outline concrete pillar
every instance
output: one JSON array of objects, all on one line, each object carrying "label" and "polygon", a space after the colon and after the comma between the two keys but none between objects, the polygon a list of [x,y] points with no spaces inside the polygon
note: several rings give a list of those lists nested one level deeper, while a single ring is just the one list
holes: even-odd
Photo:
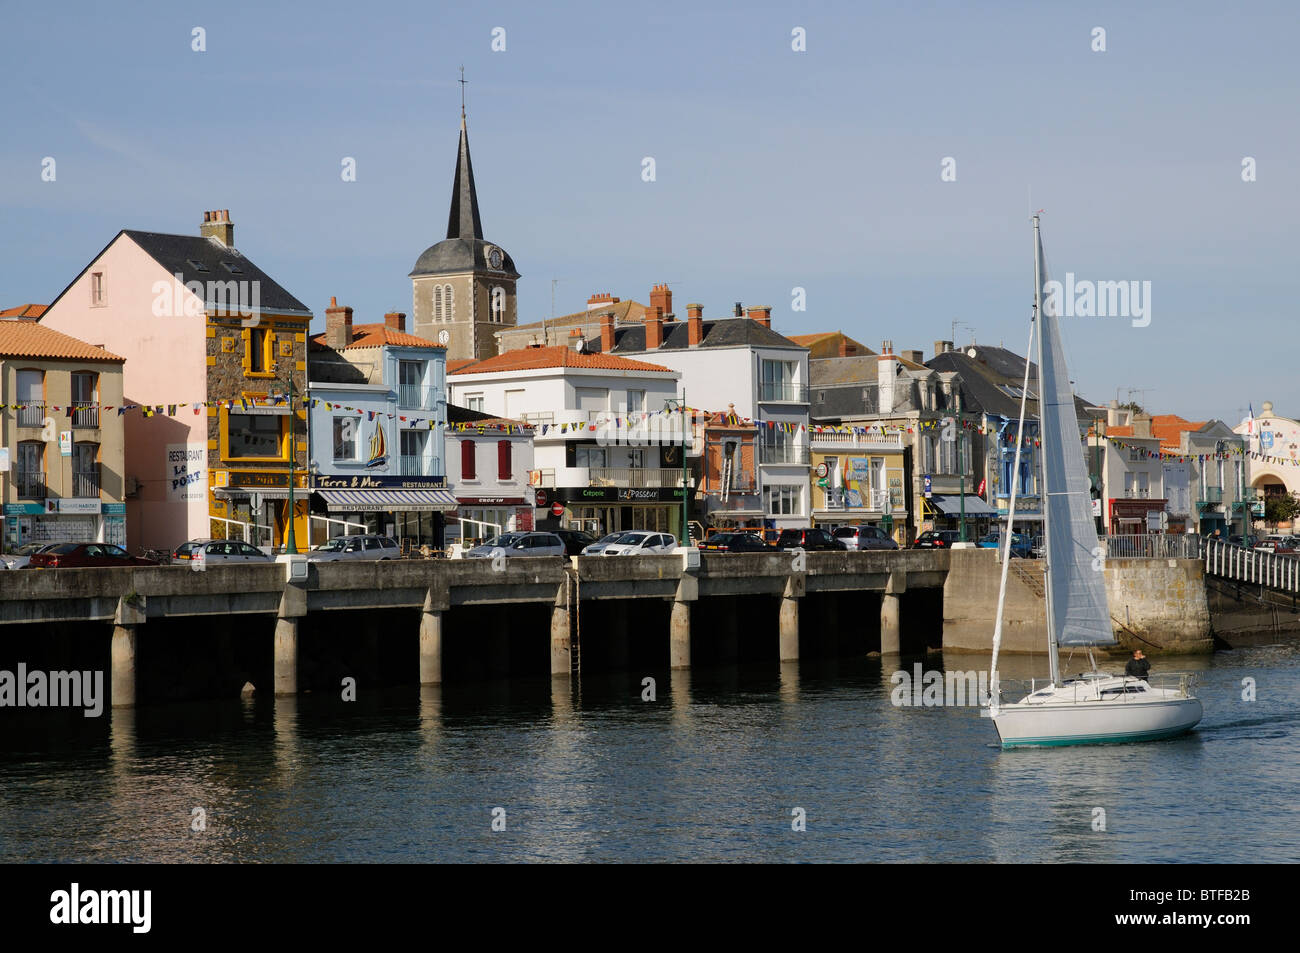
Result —
[{"label": "concrete pillar", "polygon": [[443,614],[439,609],[432,611],[422,611],[419,632],[419,672],[421,685],[439,685],[442,681],[442,636]]},{"label": "concrete pillar", "polygon": [[779,612],[779,660],[782,662],[798,660],[799,656],[799,599],[790,597],[782,597]]},{"label": "concrete pillar", "polygon": [[900,597],[886,592],[882,597],[880,616],[880,630],[881,654],[898,654],[900,649]]},{"label": "concrete pillar", "polygon": [[672,604],[670,627],[670,669],[688,669],[691,663],[691,635],[690,622],[691,610],[690,603],[675,600]]},{"label": "concrete pillar", "polygon": [[572,645],[570,610],[564,599],[564,588],[557,599],[552,611],[550,630],[550,646],[551,674],[553,678],[560,677],[569,677],[572,673],[571,665]]},{"label": "concrete pillar", "polygon": [[274,695],[296,695],[298,691],[298,664],[299,658],[298,617],[277,617],[274,638]]},{"label": "concrete pillar", "polygon": [[111,645],[111,707],[133,707],[136,702],[137,675],[136,670],[136,626],[130,625],[114,624]]}]

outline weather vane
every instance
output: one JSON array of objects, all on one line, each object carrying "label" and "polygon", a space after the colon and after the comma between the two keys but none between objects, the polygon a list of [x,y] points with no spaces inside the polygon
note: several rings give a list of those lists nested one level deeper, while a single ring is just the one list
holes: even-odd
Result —
[{"label": "weather vane", "polygon": [[460,68],[461,77],[459,81],[462,87],[462,118],[465,118],[465,87],[467,83],[464,79],[464,67],[463,64]]}]

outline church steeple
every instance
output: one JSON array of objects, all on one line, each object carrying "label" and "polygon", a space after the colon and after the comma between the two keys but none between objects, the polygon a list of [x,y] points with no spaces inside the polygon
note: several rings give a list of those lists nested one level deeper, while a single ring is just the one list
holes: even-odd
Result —
[{"label": "church steeple", "polygon": [[465,118],[462,114],[458,155],[448,222],[447,239],[483,240],[483,235],[468,142]]}]

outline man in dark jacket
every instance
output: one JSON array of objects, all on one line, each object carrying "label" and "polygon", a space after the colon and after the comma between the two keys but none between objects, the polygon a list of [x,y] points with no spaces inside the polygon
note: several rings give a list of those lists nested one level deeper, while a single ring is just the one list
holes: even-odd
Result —
[{"label": "man in dark jacket", "polygon": [[1147,681],[1150,668],[1150,664],[1141,649],[1136,649],[1133,654],[1133,658],[1126,663],[1125,676],[1140,678]]}]

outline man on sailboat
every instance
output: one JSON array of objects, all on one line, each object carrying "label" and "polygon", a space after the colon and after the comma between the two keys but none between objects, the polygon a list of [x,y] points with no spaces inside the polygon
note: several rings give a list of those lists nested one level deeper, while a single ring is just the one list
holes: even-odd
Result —
[{"label": "man on sailboat", "polygon": [[1144,680],[1149,680],[1148,675],[1150,668],[1150,664],[1141,649],[1135,649],[1133,656],[1126,664],[1125,671],[1125,676],[1140,678]]}]

